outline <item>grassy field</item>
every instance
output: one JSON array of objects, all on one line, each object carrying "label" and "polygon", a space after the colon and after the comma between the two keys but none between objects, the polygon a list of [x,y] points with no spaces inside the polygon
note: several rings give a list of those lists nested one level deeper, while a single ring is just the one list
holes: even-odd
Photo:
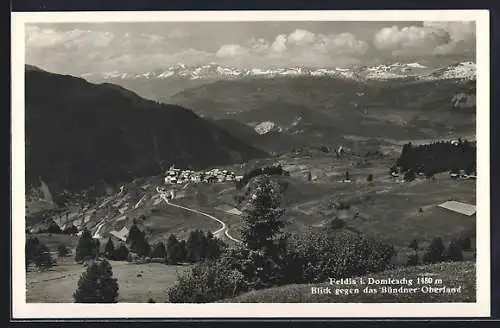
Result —
[{"label": "grassy field", "polygon": [[[443,263],[425,266],[413,267],[383,272],[364,277],[365,285],[344,285],[344,286],[325,284],[312,285],[308,284],[302,285],[290,285],[262,290],[253,291],[222,301],[229,303],[374,303],[378,302],[391,303],[459,302],[475,302],[476,296],[476,271],[474,262],[459,262],[455,263]],[[384,285],[370,285],[370,288],[378,290],[378,293],[364,293],[363,289],[367,286],[368,277],[376,279],[386,279],[390,277],[396,279],[406,278],[406,280],[413,279],[413,285],[409,286],[401,284],[395,284],[390,286],[396,289],[402,286],[409,288],[418,287],[416,293],[398,293],[384,292],[380,289]],[[442,279],[442,283],[426,285],[425,286],[439,287],[462,288],[454,293],[430,293],[419,290],[423,285],[415,285],[416,279],[424,276],[433,277],[433,280]],[[330,287],[333,294],[312,294],[312,287]],[[336,295],[335,288],[344,290],[347,295]],[[359,293],[355,293],[354,288],[358,288]]]},{"label": "grassy field", "polygon": [[[188,269],[188,266],[174,266],[157,263],[138,264],[134,264],[127,262],[122,262],[110,261],[114,276],[118,280],[119,288],[119,295],[118,302],[140,303],[147,302],[150,297],[157,302],[164,302],[166,297],[166,290],[174,284],[177,279],[177,275]],[[27,272],[26,283],[26,301],[30,303],[69,303],[73,302],[72,296],[77,286],[78,280],[81,274],[85,269],[83,265],[75,263],[71,257],[57,259],[57,265],[48,271],[40,272]]]}]

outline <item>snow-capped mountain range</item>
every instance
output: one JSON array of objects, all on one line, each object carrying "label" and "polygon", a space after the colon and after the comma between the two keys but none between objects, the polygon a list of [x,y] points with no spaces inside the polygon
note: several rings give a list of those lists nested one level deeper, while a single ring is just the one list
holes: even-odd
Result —
[{"label": "snow-capped mountain range", "polygon": [[249,69],[244,69],[221,65],[214,63],[203,65],[190,66],[183,64],[172,65],[161,70],[138,73],[131,73],[115,71],[99,73],[89,73],[81,74],[81,77],[91,80],[117,80],[144,79],[148,80],[155,79],[187,79],[191,80],[206,79],[238,79],[252,77],[268,78],[282,76],[306,76],[319,77],[323,76],[348,79],[367,80],[415,79],[428,80],[451,79],[476,80],[476,64],[472,62],[461,62],[441,68],[429,68],[417,62],[412,63],[403,63],[383,64],[372,66],[357,66],[346,68],[320,68],[292,67],[268,69],[253,68]]}]

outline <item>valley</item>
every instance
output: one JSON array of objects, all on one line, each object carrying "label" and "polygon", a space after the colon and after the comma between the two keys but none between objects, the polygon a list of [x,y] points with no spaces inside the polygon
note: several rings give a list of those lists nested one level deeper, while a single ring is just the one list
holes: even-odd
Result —
[{"label": "valley", "polygon": [[[334,223],[342,225],[340,230],[380,240],[393,246],[395,252],[389,263],[396,269],[404,267],[414,253],[422,257],[437,237],[447,244],[465,236],[475,245],[476,217],[443,208],[447,201],[476,205],[476,182],[468,176],[453,180],[448,169],[426,177],[422,171],[413,179],[406,179],[406,171],[391,175],[390,168],[396,164],[405,144],[430,144],[436,141],[464,139],[475,142],[475,80],[471,77],[472,63],[461,63],[451,67],[404,75],[401,65],[356,71],[356,79],[343,70],[285,74],[283,70],[273,74],[235,73],[231,79],[220,79],[230,71],[217,69],[220,74],[199,77],[171,92],[169,104],[143,99],[155,96],[135,93],[112,83],[90,83],[80,78],[49,73],[30,67],[26,67],[26,188],[26,235],[42,240],[57,259],[57,265],[44,272],[27,271],[27,302],[71,302],[72,292],[84,267],[69,257],[57,257],[58,245],[66,245],[74,256],[81,233],[86,230],[103,245],[110,239],[117,245],[128,245],[131,226],[138,227],[145,235],[149,244],[165,243],[171,236],[186,242],[194,230],[210,232],[230,249],[236,249],[243,244],[246,211],[256,177],[239,186],[237,179],[258,168],[281,167],[287,174],[270,176],[280,189],[283,231],[292,235],[310,231],[326,231]],[[120,302],[146,302],[150,298],[164,303],[166,290],[178,283],[177,275],[197,266],[192,263],[165,264],[153,262],[151,258],[138,261],[110,261],[120,284]],[[167,79],[187,68],[179,66],[171,75],[165,73],[136,76],[133,80],[154,93],[163,94],[163,88],[149,88],[139,79]],[[189,172],[197,172],[187,181],[170,180],[168,168],[174,166]],[[227,179],[202,180],[198,172],[232,172]],[[52,223],[64,230],[72,225],[78,232],[67,234],[45,232]],[[463,253],[465,260],[474,261],[475,250]],[[114,74],[107,77],[126,81],[127,75]],[[47,184],[53,202],[42,189],[42,181]],[[304,286],[290,286],[302,294]],[[418,239],[418,250],[408,245]],[[241,298],[258,299],[253,293]],[[55,279],[59,288],[52,288]]]}]

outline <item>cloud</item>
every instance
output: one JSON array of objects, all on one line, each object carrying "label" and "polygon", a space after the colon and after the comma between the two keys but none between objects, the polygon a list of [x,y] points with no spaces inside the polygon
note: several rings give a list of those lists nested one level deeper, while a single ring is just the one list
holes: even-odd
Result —
[{"label": "cloud", "polygon": [[473,22],[424,22],[422,26],[406,26],[401,28],[396,26],[383,28],[376,33],[374,38],[373,43],[378,49],[390,51],[394,55],[411,55],[454,54],[474,51],[475,37],[475,27]]},{"label": "cloud", "polygon": [[[217,56],[223,58],[230,58],[232,64],[263,65],[282,65],[290,64],[297,65],[322,66],[326,65],[330,66],[339,64],[354,63],[359,60],[354,57],[364,55],[369,49],[369,44],[363,40],[359,40],[353,35],[349,33],[331,34],[318,34],[302,29],[297,29],[289,34],[278,34],[271,43],[262,38],[253,38],[243,43],[244,45],[233,44],[223,45],[217,52]],[[349,60],[347,56],[353,56]]]},{"label": "cloud", "polygon": [[313,33],[306,30],[298,29],[297,29],[288,36],[287,42],[292,45],[302,46],[306,46],[315,43],[317,39],[317,36]]},{"label": "cloud", "polygon": [[26,30],[26,43],[28,47],[42,48],[45,47],[52,47],[60,45],[64,45],[66,47],[82,47],[88,45],[95,47],[108,47],[114,38],[113,34],[108,32],[94,31],[89,31],[78,29],[67,31],[58,31],[54,29],[46,28],[41,28],[37,26],[29,25]]},{"label": "cloud", "polygon": [[272,44],[272,46],[271,47],[274,52],[279,53],[286,51],[287,47],[286,42],[287,44],[287,36],[283,34],[279,35],[278,35]]},{"label": "cloud", "polygon": [[229,45],[224,45],[217,51],[216,56],[221,58],[234,57],[246,55],[250,50],[246,48],[236,44],[227,44]]}]

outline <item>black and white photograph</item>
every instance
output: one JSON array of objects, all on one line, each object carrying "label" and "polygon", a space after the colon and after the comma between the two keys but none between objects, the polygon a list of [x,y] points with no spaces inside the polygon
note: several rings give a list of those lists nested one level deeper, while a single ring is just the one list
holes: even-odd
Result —
[{"label": "black and white photograph", "polygon": [[[94,304],[98,315],[198,316],[190,307],[204,304],[199,316],[251,315],[344,316],[452,315],[489,314],[489,17],[482,11],[364,12],[353,13],[269,12],[154,13],[149,20],[146,13],[62,13],[13,15],[13,66],[13,250],[15,303],[33,316],[82,316],[77,304]],[[85,316],[92,316],[93,310],[86,308]]]}]

